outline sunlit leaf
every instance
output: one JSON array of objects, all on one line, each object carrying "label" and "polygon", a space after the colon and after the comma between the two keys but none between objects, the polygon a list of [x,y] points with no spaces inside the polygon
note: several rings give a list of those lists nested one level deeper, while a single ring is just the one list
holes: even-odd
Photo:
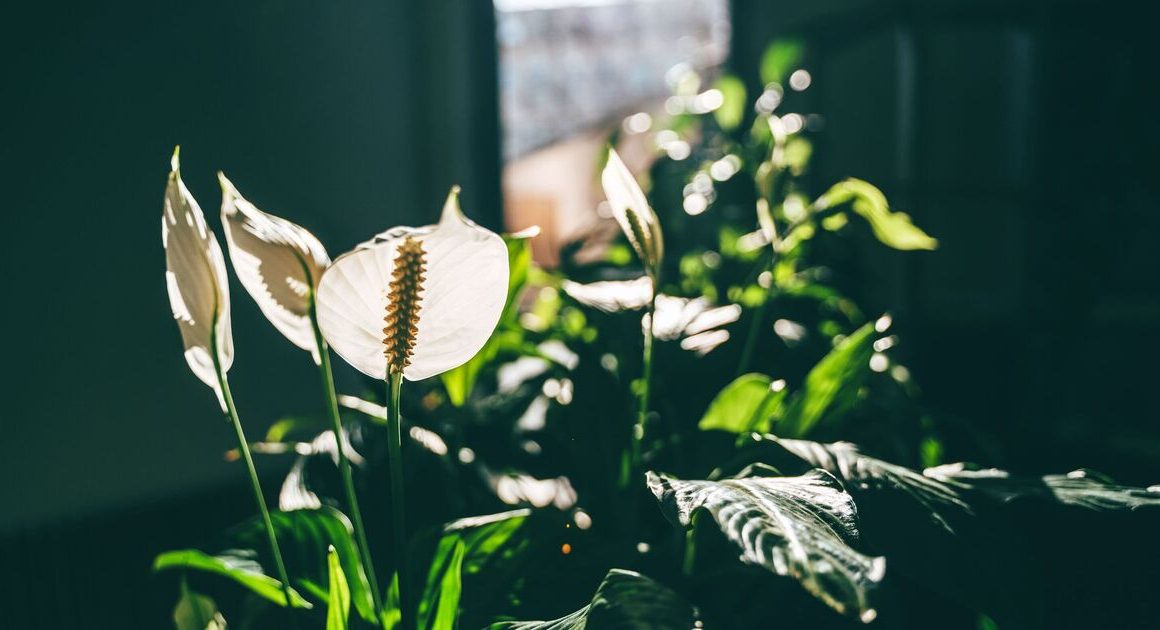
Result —
[{"label": "sunlit leaf", "polygon": [[695,511],[704,510],[712,516],[724,535],[740,549],[742,561],[763,567],[776,574],[792,576],[811,593],[841,613],[853,614],[867,623],[878,615],[870,602],[872,592],[885,575],[885,559],[861,554],[850,546],[859,536],[853,499],[830,473],[818,469],[797,477],[755,477],[717,481],[685,481],[648,473],[648,485],[671,521],[690,527]]},{"label": "sunlit leaf", "polygon": [[803,45],[800,41],[791,39],[781,39],[769,45],[764,52],[760,62],[760,76],[763,84],[782,83],[793,69],[795,69],[801,60],[804,49]]},{"label": "sunlit leaf", "polygon": [[822,420],[847,410],[857,401],[858,391],[870,372],[868,363],[874,352],[875,324],[870,321],[841,341],[809,371],[801,390],[791,399],[782,420],[773,428],[778,434],[795,437],[804,436]]},{"label": "sunlit leaf", "polygon": [[483,573],[489,563],[511,557],[530,544],[526,537],[516,535],[526,522],[530,513],[527,509],[485,516],[461,519],[446,525],[430,564],[422,597],[418,607],[419,628],[437,630],[454,627],[458,615],[463,586],[463,575]]},{"label": "sunlit leaf", "polygon": [[595,308],[605,312],[617,312],[627,310],[639,310],[648,305],[652,297],[652,283],[648,277],[643,276],[632,280],[599,281],[583,284],[566,279],[562,284],[562,288],[567,295],[581,304]]},{"label": "sunlit leaf", "polygon": [[224,412],[226,407],[218,377],[219,368],[223,375],[231,367],[234,355],[230,312],[229,289],[224,257],[214,234],[207,226],[203,212],[181,178],[178,152],[175,148],[165,194],[162,223],[162,237],[166,258],[166,282],[172,312],[182,336],[187,363],[197,377],[214,390]]},{"label": "sunlit leaf", "polygon": [[217,606],[213,599],[207,596],[196,593],[189,589],[186,582],[182,579],[181,590],[181,596],[173,612],[173,618],[177,630],[226,630],[227,624],[223,615],[218,611]]},{"label": "sunlit leaf", "polygon": [[327,553],[329,581],[327,605],[327,630],[346,630],[348,626],[349,609],[351,601],[349,587],[341,566],[335,547],[330,546]]},{"label": "sunlit leaf", "polygon": [[[283,605],[285,600],[280,581],[268,575],[257,561],[257,553],[251,550],[232,550],[213,556],[194,549],[163,552],[155,559],[153,567],[155,571],[175,569],[190,569],[216,574],[230,579],[245,587],[256,594],[272,602]],[[290,593],[294,606],[308,608],[312,605],[295,590],[291,589]]]},{"label": "sunlit leaf", "polygon": [[737,77],[730,74],[724,74],[715,81],[713,87],[721,92],[723,99],[722,105],[712,112],[719,126],[726,131],[731,131],[739,126],[744,118],[747,106],[745,84]]},{"label": "sunlit leaf", "polygon": [[761,374],[752,373],[740,376],[719,392],[700,421],[698,427],[703,430],[717,429],[739,434],[746,434],[753,431],[763,432],[768,430],[772,418],[777,412],[785,395],[785,382],[780,380],[775,385],[771,378]]},{"label": "sunlit leaf", "polygon": [[1039,477],[1017,477],[1006,471],[992,468],[984,469],[958,463],[926,469],[923,474],[932,479],[952,482],[1004,503],[1027,499],[1042,500],[1097,511],[1113,511],[1160,507],[1160,487],[1145,488],[1122,486],[1098,473],[1082,469],[1065,474],[1056,474]]},{"label": "sunlit leaf", "polygon": [[231,261],[238,278],[270,322],[295,345],[309,352],[319,361],[318,350],[310,317],[311,302],[319,279],[331,261],[321,242],[306,229],[282,218],[262,211],[244,198],[224,175],[219,173],[222,196],[221,216]]},{"label": "sunlit leaf", "polygon": [[[840,442],[827,444],[805,440],[787,439],[766,435],[755,438],[760,441],[772,441],[803,461],[808,467],[826,470],[845,482],[847,487],[857,496],[860,490],[896,491],[905,495],[914,501],[940,525],[948,531],[953,531],[951,516],[971,513],[971,508],[961,496],[957,485],[947,484],[908,468],[863,454],[857,445],[847,442]],[[780,465],[779,461],[773,461],[773,465]]]},{"label": "sunlit leaf", "polygon": [[906,213],[892,211],[883,193],[877,188],[862,180],[851,178],[834,185],[815,202],[816,209],[823,210],[849,203],[852,210],[867,221],[876,237],[884,244],[899,250],[933,250],[937,248],[938,242],[912,223],[910,217]]},{"label": "sunlit leaf", "polygon": [[620,569],[611,569],[603,580],[589,604],[577,611],[552,621],[499,622],[489,626],[489,630],[688,630],[696,624],[696,615],[692,607],[673,591],[660,583],[638,573]]}]

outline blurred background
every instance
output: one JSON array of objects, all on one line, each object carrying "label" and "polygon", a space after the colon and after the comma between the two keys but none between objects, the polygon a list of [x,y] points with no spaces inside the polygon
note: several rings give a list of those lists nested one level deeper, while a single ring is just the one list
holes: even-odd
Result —
[{"label": "blurred background", "polygon": [[[6,360],[0,424],[0,607],[15,627],[70,628],[97,609],[119,627],[159,627],[172,611],[173,584],[149,574],[150,558],[250,513],[243,472],[223,457],[233,439],[209,392],[186,368],[165,293],[159,219],[169,154],[181,143],[185,179],[216,226],[219,168],[258,206],[307,226],[337,255],[386,226],[430,222],[450,184],[462,184],[468,216],[497,230],[541,225],[536,260],[553,265],[562,245],[608,220],[599,210],[597,155],[612,130],[664,115],[673,68],[731,69],[758,95],[756,65],[770,40],[793,35],[808,46],[803,90],[818,127],[811,176],[825,183],[851,176],[871,180],[941,243],[939,251],[913,256],[874,248],[863,259],[868,312],[891,310],[925,406],[947,428],[946,458],[982,460],[1017,471],[1060,472],[1087,465],[1133,485],[1156,483],[1160,430],[1150,398],[1160,346],[1160,217],[1154,192],[1160,142],[1156,39],[1134,3],[1078,1],[495,0],[294,2],[165,2],[43,2],[7,9],[0,30],[4,85],[0,176],[3,181]],[[237,358],[231,374],[243,418],[253,435],[284,415],[322,410],[314,389],[278,385],[315,381],[314,366],[275,331],[235,285]],[[658,151],[641,138],[626,154],[640,164]],[[662,150],[679,161],[682,148],[669,144]],[[273,484],[283,467],[267,461]]]}]

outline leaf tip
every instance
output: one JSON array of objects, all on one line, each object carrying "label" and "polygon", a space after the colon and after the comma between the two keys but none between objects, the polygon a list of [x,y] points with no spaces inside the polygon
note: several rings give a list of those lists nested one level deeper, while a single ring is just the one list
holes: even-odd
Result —
[{"label": "leaf tip", "polygon": [[172,173],[178,173],[180,169],[180,144],[174,146],[174,150],[171,156],[170,163]]}]

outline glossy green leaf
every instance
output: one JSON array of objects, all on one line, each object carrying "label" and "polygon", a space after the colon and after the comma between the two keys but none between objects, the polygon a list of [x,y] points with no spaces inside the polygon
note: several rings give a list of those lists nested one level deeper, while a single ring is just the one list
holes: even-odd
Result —
[{"label": "glossy green leaf", "polygon": [[[249,589],[256,594],[272,602],[283,605],[285,600],[280,581],[266,574],[261,566],[256,560],[256,552],[244,550],[233,550],[212,556],[201,551],[193,549],[164,552],[154,560],[153,570],[158,571],[174,569],[188,569],[212,573],[226,577]],[[291,597],[294,606],[308,608],[312,605],[292,588]]]},{"label": "glossy green leaf", "polygon": [[763,84],[782,83],[800,62],[804,51],[804,47],[801,41],[790,39],[783,39],[772,43],[766,49],[760,61],[760,76]]},{"label": "glossy green leaf", "polygon": [[721,106],[714,110],[713,114],[719,126],[726,131],[732,131],[740,125],[744,118],[747,106],[745,84],[737,77],[730,74],[724,74],[715,81],[713,87],[721,92],[723,98]]},{"label": "glossy green leaf", "polygon": [[840,414],[854,405],[858,397],[858,392],[870,372],[868,363],[874,352],[875,323],[869,322],[842,340],[810,370],[801,389],[795,395],[789,404],[782,420],[776,424],[775,431],[781,435],[796,437],[806,436],[822,419]]},{"label": "glossy green leaf", "polygon": [[530,514],[527,509],[485,516],[460,519],[445,526],[430,564],[425,585],[418,609],[419,628],[434,630],[454,627],[459,611],[464,575],[484,573],[486,578],[491,576],[486,570],[490,564],[508,559],[526,549],[530,541],[518,533],[525,524]]},{"label": "glossy green leaf", "polygon": [[561,618],[551,621],[500,622],[489,626],[489,630],[686,630],[695,627],[696,615],[692,607],[673,591],[660,583],[635,572],[612,568],[603,580],[589,604],[579,610]]},{"label": "glossy green leaf", "polygon": [[348,620],[351,601],[350,590],[337,553],[334,546],[330,546],[327,555],[329,580],[327,606],[327,630],[346,630],[348,626]]},{"label": "glossy green leaf", "polygon": [[1100,512],[1109,511],[1130,511],[1139,509],[1160,507],[1160,487],[1146,488],[1122,486],[1101,474],[1093,471],[1082,469],[1065,474],[1055,474],[1038,477],[1019,477],[998,469],[983,469],[958,462],[924,470],[924,476],[966,487],[1002,503],[1030,499],[1046,501]]},{"label": "glossy green leaf", "polygon": [[880,242],[890,247],[901,250],[933,250],[937,248],[938,242],[912,223],[909,215],[891,210],[884,194],[877,188],[871,184],[862,180],[851,178],[834,185],[815,202],[816,209],[823,210],[849,203],[853,211],[865,219]]},{"label": "glossy green leaf", "polygon": [[885,558],[864,555],[850,546],[859,536],[853,499],[829,472],[814,470],[797,477],[754,477],[716,481],[693,481],[673,479],[649,471],[647,482],[668,518],[681,526],[690,527],[695,513],[702,510],[711,515],[723,534],[741,550],[741,561],[762,567],[776,574],[793,577],[812,594],[839,612],[854,615],[866,623],[878,616],[870,601],[872,593],[884,576]]},{"label": "glossy green leaf", "polygon": [[[908,497],[944,529],[953,533],[952,523],[958,515],[971,514],[972,510],[962,496],[958,484],[947,484],[905,467],[866,455],[854,443],[842,442],[825,444],[811,441],[779,438],[771,435],[755,437],[758,442],[773,443],[801,461],[809,468],[820,468],[838,477],[857,498],[859,491],[898,492]],[[768,462],[780,468],[786,468],[782,459]]]},{"label": "glossy green leaf", "polygon": [[183,579],[181,586],[181,596],[173,612],[173,619],[177,630],[226,630],[227,626],[226,620],[218,610],[213,598],[191,591]]},{"label": "glossy green leaf", "polygon": [[754,431],[763,432],[768,431],[772,418],[776,416],[786,393],[784,381],[771,382],[770,377],[761,374],[751,373],[740,376],[719,392],[700,421],[698,427],[703,430],[722,430],[737,434],[746,434]]}]

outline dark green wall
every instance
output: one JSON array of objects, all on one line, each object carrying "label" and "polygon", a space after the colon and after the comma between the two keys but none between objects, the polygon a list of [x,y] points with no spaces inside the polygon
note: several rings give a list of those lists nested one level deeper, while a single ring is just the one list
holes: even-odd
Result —
[{"label": "dark green wall", "polygon": [[[210,393],[186,368],[165,293],[160,228],[161,201],[170,151],[180,142],[186,180],[216,227],[219,197],[214,171],[222,168],[255,203],[313,229],[334,256],[385,227],[433,220],[450,183],[465,184],[465,209],[483,223],[495,225],[499,214],[494,44],[486,23],[492,12],[486,3],[439,3],[438,10],[416,3],[357,1],[326,3],[290,1],[216,2],[26,3],[0,17],[0,57],[3,68],[2,184],[5,359],[0,434],[6,453],[0,467],[0,531],[139,503],[241,479],[242,471],[221,458],[233,438]],[[263,319],[243,289],[233,286],[237,358],[230,377],[241,413],[253,436],[282,414],[322,408],[309,357],[283,340]],[[483,37],[466,37],[464,20],[482,25]]]}]

